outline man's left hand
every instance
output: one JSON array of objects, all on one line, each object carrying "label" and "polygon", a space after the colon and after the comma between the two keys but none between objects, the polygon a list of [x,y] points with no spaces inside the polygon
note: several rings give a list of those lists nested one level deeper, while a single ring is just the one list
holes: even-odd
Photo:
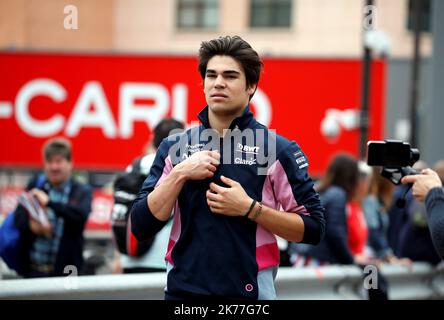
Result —
[{"label": "man's left hand", "polygon": [[43,191],[39,189],[35,188],[33,188],[30,192],[32,195],[36,197],[39,203],[42,208],[46,208],[47,205],[49,201],[49,198],[47,194]]},{"label": "man's left hand", "polygon": [[430,190],[436,187],[442,187],[442,183],[437,173],[430,169],[423,169],[420,175],[409,175],[402,178],[401,182],[404,184],[413,183],[412,192],[413,196],[419,201],[424,202],[427,195]]},{"label": "man's left hand", "polygon": [[221,176],[222,182],[229,186],[228,188],[222,187],[214,183],[210,183],[210,188],[206,194],[208,206],[213,213],[221,214],[229,216],[243,216],[248,210],[253,200],[249,197],[241,185],[237,182],[231,179]]}]

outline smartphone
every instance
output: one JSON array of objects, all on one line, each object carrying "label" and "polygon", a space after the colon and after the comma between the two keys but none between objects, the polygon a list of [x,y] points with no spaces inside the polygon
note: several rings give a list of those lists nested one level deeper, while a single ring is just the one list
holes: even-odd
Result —
[{"label": "smartphone", "polygon": [[411,157],[412,157],[410,144],[402,141],[394,140],[386,140],[384,141],[368,141],[367,146],[367,164],[370,166],[399,167],[408,167],[411,163]]}]

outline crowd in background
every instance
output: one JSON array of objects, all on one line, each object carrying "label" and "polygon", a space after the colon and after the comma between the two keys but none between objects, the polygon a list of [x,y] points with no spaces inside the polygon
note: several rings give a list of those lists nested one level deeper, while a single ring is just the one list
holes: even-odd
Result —
[{"label": "crowd in background", "polygon": [[[426,262],[434,265],[438,264],[441,260],[433,244],[428,225],[425,205],[414,198],[409,185],[402,184],[397,186],[380,175],[381,167],[369,167],[365,162],[357,160],[350,155],[338,154],[330,163],[325,177],[319,181],[317,188],[321,195],[321,199],[326,211],[325,215],[327,223],[326,236],[320,245],[313,247],[308,245],[290,244],[290,265],[297,267],[333,264],[355,264],[359,265],[374,264],[379,265],[383,263],[409,265],[413,262]],[[438,174],[441,180],[444,181],[444,161],[440,160],[432,167]],[[424,162],[418,161],[413,168],[419,171],[429,166]]]},{"label": "crowd in background", "polygon": [[[316,246],[294,243],[281,246],[281,266],[303,267],[336,264],[364,266],[370,264],[380,266],[384,263],[408,266],[415,262],[425,262],[435,265],[442,261],[432,242],[427,220],[426,207],[413,196],[408,185],[401,184],[397,186],[380,175],[381,167],[372,167],[348,154],[337,154],[330,162],[325,176],[316,182],[316,189],[320,194],[322,203],[325,208],[326,234],[322,242]],[[51,180],[57,180],[57,174],[62,176],[55,185],[61,190],[59,199],[54,193],[57,188],[52,188],[47,199],[38,198],[44,207],[55,213],[54,220],[64,224],[67,232],[57,233],[56,229],[48,230],[41,230],[33,223],[25,223],[29,218],[20,209],[16,214],[16,223],[27,233],[26,244],[21,244],[21,259],[26,255],[29,267],[23,275],[27,277],[63,275],[63,267],[54,267],[67,259],[80,269],[80,274],[87,274],[86,270],[89,266],[83,266],[83,260],[78,250],[83,248],[83,239],[78,238],[87,218],[86,210],[90,207],[91,199],[83,197],[81,202],[74,205],[67,200],[76,196],[72,191],[72,185],[77,186],[71,178],[70,153],[68,145],[57,140],[47,151],[45,160],[48,179],[42,188],[49,188]],[[161,260],[165,253],[167,243],[171,226],[163,230],[153,246],[142,255],[130,257],[114,249],[114,260],[106,262],[109,272],[118,273],[125,271],[126,265],[134,267],[133,272],[165,271]],[[444,182],[444,159],[434,164],[433,169]],[[70,212],[85,212],[80,221],[72,220]],[[429,166],[424,161],[418,161],[413,167],[419,171]],[[27,189],[36,194],[35,185],[38,177],[34,177]],[[48,242],[48,235],[56,235],[57,242]],[[150,164],[144,166],[144,175],[148,174]],[[62,164],[53,164],[56,155]],[[155,153],[155,149],[149,152],[151,161]],[[79,207],[88,199],[88,207]],[[69,197],[63,196],[63,188],[69,189],[65,192]],[[167,119],[161,123],[170,124]],[[70,225],[77,222],[78,227]],[[66,250],[67,245],[73,249]],[[76,231],[69,232],[69,228]],[[150,262],[155,259],[155,263]]]}]

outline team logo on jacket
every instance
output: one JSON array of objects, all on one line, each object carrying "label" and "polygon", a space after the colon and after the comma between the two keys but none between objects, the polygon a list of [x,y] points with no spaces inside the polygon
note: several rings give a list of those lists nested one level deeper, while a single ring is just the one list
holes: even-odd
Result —
[{"label": "team logo on jacket", "polygon": [[199,143],[197,144],[192,144],[194,145],[187,144],[185,145],[186,151],[189,155],[193,154],[194,153],[202,150],[205,146],[205,144]]},{"label": "team logo on jacket", "polygon": [[296,159],[296,162],[300,169],[304,168],[308,166],[307,160],[304,154],[300,151],[298,151],[293,154]]},{"label": "team logo on jacket", "polygon": [[187,159],[187,158],[193,154],[202,150],[205,146],[205,144],[200,143],[191,145],[187,143],[185,146],[185,151],[182,155],[181,159],[182,161]]},{"label": "team logo on jacket", "polygon": [[235,164],[252,165],[256,165],[258,160],[254,157],[258,155],[258,154],[260,147],[256,146],[245,145],[241,143],[237,143],[235,151],[240,152],[246,155],[247,159],[243,159],[243,157],[236,157],[234,158],[234,162]]},{"label": "team logo on jacket", "polygon": [[237,157],[234,159],[234,163],[237,164],[251,165],[255,165],[257,162],[257,160],[253,158],[251,159],[244,159]]},{"label": "team logo on jacket", "polygon": [[237,146],[236,151],[237,151],[250,154],[258,154],[259,150],[260,147],[256,146],[242,145],[244,144],[238,143]]}]

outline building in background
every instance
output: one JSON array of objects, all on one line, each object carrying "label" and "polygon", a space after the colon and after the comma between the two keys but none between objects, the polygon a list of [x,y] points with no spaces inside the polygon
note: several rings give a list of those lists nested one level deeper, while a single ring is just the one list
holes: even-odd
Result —
[{"label": "building in background", "polygon": [[[364,1],[348,0],[138,0],[78,0],[68,1],[46,0],[33,1],[23,0],[0,0],[0,49],[98,51],[154,53],[159,54],[195,54],[201,40],[227,34],[238,34],[254,44],[260,54],[275,56],[336,57],[360,57],[362,53],[362,30]],[[390,41],[390,57],[398,59],[403,58],[409,59],[413,51],[413,36],[411,30],[411,0],[376,0],[376,28],[387,35]],[[72,4],[78,9],[78,30],[64,30],[64,7]],[[422,48],[423,56],[430,56],[432,51],[432,39],[429,33],[424,36]],[[428,4],[426,8],[427,14],[424,21],[425,30],[430,31],[430,0],[425,0]]]}]

